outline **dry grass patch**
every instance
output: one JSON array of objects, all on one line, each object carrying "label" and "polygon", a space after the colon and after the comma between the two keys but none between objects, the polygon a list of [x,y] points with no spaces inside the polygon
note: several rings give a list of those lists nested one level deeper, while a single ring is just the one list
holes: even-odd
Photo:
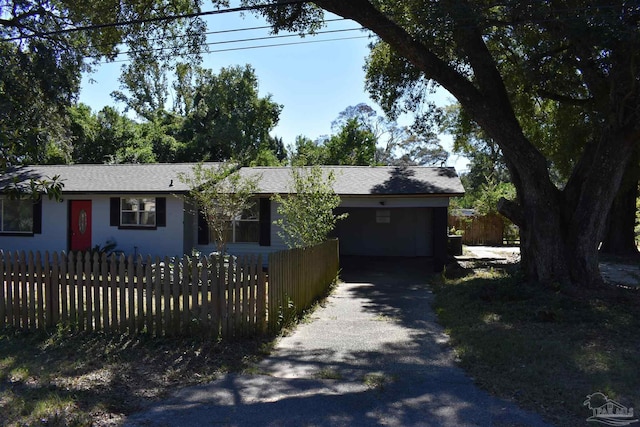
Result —
[{"label": "dry grass patch", "polygon": [[586,395],[599,391],[629,407],[640,408],[640,347],[634,332],[640,330],[640,296],[639,291],[614,287],[596,291],[584,291],[570,296],[560,291],[523,283],[517,272],[510,266],[482,266],[478,271],[472,267],[465,269],[458,267],[448,269],[452,278],[444,278],[435,288],[435,307],[440,320],[448,332],[461,364],[480,386],[497,395],[517,402],[528,409],[538,412],[557,425],[584,425],[590,411],[582,405]]},{"label": "dry grass patch", "polygon": [[223,372],[243,370],[270,351],[273,342],[266,340],[249,340],[225,343],[185,339],[154,339],[143,336],[109,336],[101,334],[75,333],[62,329],[52,334],[28,334],[7,330],[0,333],[0,400],[1,426],[26,425],[71,426],[96,425],[117,425],[127,415],[141,408],[146,400],[164,397],[175,388],[210,381]]}]

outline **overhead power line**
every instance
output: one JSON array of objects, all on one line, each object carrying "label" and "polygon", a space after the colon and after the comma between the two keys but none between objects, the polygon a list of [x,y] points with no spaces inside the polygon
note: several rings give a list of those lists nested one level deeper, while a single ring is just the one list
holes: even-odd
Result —
[{"label": "overhead power line", "polygon": [[186,19],[199,17],[251,11],[257,11],[266,9],[276,7],[306,3],[310,0],[291,0],[280,2],[261,5],[245,6],[209,11],[203,11],[185,14],[160,16],[151,18],[138,19],[100,24],[94,24],[85,26],[69,28],[45,32],[36,32],[32,34],[23,35],[1,40],[4,42],[13,41],[38,37],[45,37],[76,32],[86,31],[140,24]]},{"label": "overhead power line", "polygon": [[[318,40],[309,40],[294,42],[269,44],[250,46],[238,47],[232,48],[211,50],[207,52],[208,54],[227,52],[248,50],[252,50],[256,49],[278,47],[311,44],[349,40],[362,39],[368,38],[371,36],[358,36],[334,38]],[[128,59],[109,61],[100,61],[103,63],[122,63],[132,61],[129,57]]]},{"label": "overhead power line", "polygon": [[[241,39],[219,41],[203,43],[201,46],[211,46],[238,43],[242,43],[287,38],[300,37],[300,34],[287,34],[285,35],[274,35],[270,36]],[[209,51],[209,53],[214,52],[218,52],[250,49],[264,47],[286,46],[298,44],[302,44],[305,42],[294,42],[292,43],[285,43],[244,47],[233,48],[221,50]],[[330,34],[357,31],[363,31],[364,27],[358,27],[356,28],[352,28],[322,31],[311,33],[306,33],[302,35],[314,35]],[[327,39],[311,41],[316,43],[324,41],[330,41],[345,40],[359,38],[365,38],[369,36],[360,36],[358,37],[351,37]],[[145,52],[151,50],[158,52],[172,49],[172,47],[157,47],[159,48],[145,49]],[[128,50],[130,51],[119,52],[118,55],[125,55],[139,52],[135,50]],[[110,61],[113,62],[123,62],[121,61]],[[95,57],[93,56],[88,56],[87,58]],[[97,58],[100,56],[94,56]]]}]

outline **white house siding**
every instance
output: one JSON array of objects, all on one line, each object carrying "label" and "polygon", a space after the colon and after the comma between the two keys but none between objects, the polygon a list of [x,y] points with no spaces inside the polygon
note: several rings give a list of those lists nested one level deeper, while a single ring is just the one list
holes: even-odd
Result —
[{"label": "white house siding", "polygon": [[184,235],[184,202],[182,196],[164,195],[135,195],[135,197],[166,197],[166,226],[153,229],[128,229],[110,225],[109,205],[110,197],[118,197],[122,195],[113,195],[94,198],[93,215],[93,244],[103,244],[108,240],[115,240],[117,244],[117,249],[123,251],[127,254],[135,254],[156,256],[160,257],[182,255],[184,251],[183,239]]},{"label": "white house siding", "polygon": [[[68,216],[70,200],[92,200],[92,246],[103,245],[109,240],[115,240],[118,249],[128,254],[136,254],[156,256],[168,256],[181,255],[184,249],[183,244],[183,201],[181,197],[166,195],[166,227],[159,227],[155,229],[142,230],[119,228],[115,226],[110,226],[110,197],[122,197],[118,194],[111,195],[83,195],[64,196],[63,202],[59,202],[43,199],[42,212],[42,233],[31,236],[0,236],[0,249],[7,251],[23,250],[28,251],[68,251]],[[156,197],[156,195],[136,195],[136,197]]]},{"label": "white house siding", "polygon": [[67,237],[68,219],[67,214],[68,204],[65,202],[57,202],[44,198],[42,201],[42,233],[33,235],[15,236],[0,235],[0,248],[4,251],[48,251],[50,252],[67,250]]}]

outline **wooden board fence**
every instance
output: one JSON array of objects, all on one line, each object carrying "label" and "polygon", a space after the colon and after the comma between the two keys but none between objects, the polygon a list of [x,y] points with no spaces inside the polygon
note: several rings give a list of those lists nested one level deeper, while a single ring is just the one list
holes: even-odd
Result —
[{"label": "wooden board fence", "polygon": [[258,334],[266,331],[266,274],[262,271],[262,257],[248,256],[238,259],[233,257],[165,259],[155,258],[111,257],[79,253],[28,254],[20,253],[1,253],[0,272],[0,327],[9,326],[31,330],[49,328],[61,321],[80,331],[102,330],[123,333],[136,333],[145,332],[155,335],[203,335],[224,338]]},{"label": "wooden board fence", "polygon": [[315,300],[325,293],[338,274],[338,241],[332,240],[310,248],[296,249],[270,254],[268,262],[268,275],[264,271],[261,256],[181,258],[121,257],[84,253],[51,253],[0,252],[0,329],[7,326],[29,330],[46,329],[62,323],[80,331],[106,331],[116,333],[146,333],[157,336],[200,335],[215,338],[227,338],[256,335],[276,331],[289,319],[310,307]]},{"label": "wooden board fence", "polygon": [[339,263],[338,240],[333,239],[312,247],[291,249],[291,250],[274,253],[269,256],[268,321],[270,330],[275,331],[299,314],[306,310],[320,297],[327,292],[329,287],[337,277],[339,269]]},{"label": "wooden board fence", "polygon": [[449,216],[449,226],[462,231],[462,243],[466,245],[484,245],[499,246],[503,245],[505,222],[501,216],[492,214],[485,216]]}]

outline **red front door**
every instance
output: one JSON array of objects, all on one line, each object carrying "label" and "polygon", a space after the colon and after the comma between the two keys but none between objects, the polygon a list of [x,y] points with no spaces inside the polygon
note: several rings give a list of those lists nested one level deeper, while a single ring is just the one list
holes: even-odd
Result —
[{"label": "red front door", "polygon": [[90,249],[92,245],[91,210],[91,200],[73,200],[70,203],[71,216],[70,214],[70,251],[86,251]]}]

